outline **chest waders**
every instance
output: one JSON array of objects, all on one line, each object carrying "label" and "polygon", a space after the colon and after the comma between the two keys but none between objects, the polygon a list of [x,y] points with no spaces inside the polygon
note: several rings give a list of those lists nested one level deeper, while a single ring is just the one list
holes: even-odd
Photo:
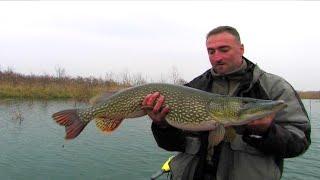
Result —
[{"label": "chest waders", "polygon": [[162,175],[163,174],[169,172],[170,174],[170,179],[173,180],[193,180],[196,169],[200,160],[200,156],[198,154],[199,151],[201,146],[201,142],[199,138],[197,137],[190,136],[186,137],[186,143],[185,152],[181,152],[174,156],[169,158],[164,164],[162,167],[162,170],[158,172],[151,177],[151,180],[156,179]]}]

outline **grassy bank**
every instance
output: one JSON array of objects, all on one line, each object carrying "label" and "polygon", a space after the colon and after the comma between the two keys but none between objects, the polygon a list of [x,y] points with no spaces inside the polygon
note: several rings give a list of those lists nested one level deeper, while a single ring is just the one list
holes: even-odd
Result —
[{"label": "grassy bank", "polygon": [[91,78],[85,78],[79,77],[75,78],[67,77],[61,77],[59,78],[47,75],[38,76],[32,75],[24,75],[10,71],[0,72],[0,98],[18,98],[41,99],[72,99],[82,101],[86,101],[97,94],[103,92],[112,92],[130,86],[129,84],[118,83],[114,81]]},{"label": "grassy bank", "polygon": [[[60,77],[56,77],[48,75],[34,76],[36,75],[25,75],[14,72],[10,70],[5,71],[0,71],[0,98],[18,98],[39,99],[43,99],[47,100],[52,99],[73,99],[79,101],[88,101],[92,97],[102,92],[112,92],[134,85],[146,83],[147,81],[140,76],[142,75],[135,76],[131,76],[128,74],[123,74],[123,77],[121,81],[117,81],[110,78],[104,79],[92,78],[87,78],[79,77],[73,78],[66,76]],[[320,99],[320,91],[299,91],[298,93],[302,99]],[[173,80],[174,83],[181,84],[186,82],[176,74]]]},{"label": "grassy bank", "polygon": [[298,92],[300,97],[303,99],[320,99],[320,91],[300,91]]}]

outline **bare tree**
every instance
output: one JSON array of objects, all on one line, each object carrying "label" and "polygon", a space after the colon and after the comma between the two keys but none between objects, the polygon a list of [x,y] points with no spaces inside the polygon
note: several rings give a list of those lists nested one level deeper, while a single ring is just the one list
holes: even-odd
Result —
[{"label": "bare tree", "polygon": [[10,67],[7,67],[7,70],[5,72],[9,74],[14,74],[14,68]]},{"label": "bare tree", "polygon": [[179,85],[183,85],[187,83],[187,81],[181,78],[178,78],[175,83],[175,84]]},{"label": "bare tree", "polygon": [[55,66],[56,75],[58,78],[62,78],[66,77],[66,72],[65,68],[62,67],[58,65]]},{"label": "bare tree", "polygon": [[179,72],[178,71],[177,67],[173,66],[172,67],[171,72],[169,76],[170,76],[170,79],[173,84],[182,85],[187,83],[181,76]]},{"label": "bare tree", "polygon": [[106,72],[105,75],[105,81],[114,82],[115,82],[115,74],[112,72]]},{"label": "bare tree", "polygon": [[134,74],[131,79],[131,84],[134,85],[139,85],[146,84],[147,83],[146,78],[143,77],[141,73],[136,73],[138,74]]},{"label": "bare tree", "polygon": [[168,79],[162,72],[160,78],[159,83],[169,83],[168,80]]},{"label": "bare tree", "polygon": [[124,85],[125,86],[130,86],[130,74],[128,70],[127,69],[125,70],[121,73],[120,78],[121,78],[120,83]]},{"label": "bare tree", "polygon": [[176,84],[177,80],[178,80],[180,75],[179,74],[177,67],[173,66],[172,65],[170,76],[171,82],[174,84]]}]

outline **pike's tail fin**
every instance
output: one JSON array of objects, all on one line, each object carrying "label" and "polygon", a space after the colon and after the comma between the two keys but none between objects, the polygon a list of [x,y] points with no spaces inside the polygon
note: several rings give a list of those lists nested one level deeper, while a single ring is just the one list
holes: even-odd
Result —
[{"label": "pike's tail fin", "polygon": [[64,110],[53,114],[52,117],[59,125],[64,126],[65,126],[65,130],[66,134],[65,139],[73,139],[79,135],[86,126],[88,124],[87,122],[83,122],[78,115],[76,109],[72,109],[68,110]]}]

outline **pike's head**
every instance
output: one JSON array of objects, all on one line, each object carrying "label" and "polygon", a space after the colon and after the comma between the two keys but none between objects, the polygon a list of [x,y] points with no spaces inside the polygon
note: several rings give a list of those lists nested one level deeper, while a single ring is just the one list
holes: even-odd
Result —
[{"label": "pike's head", "polygon": [[259,119],[264,117],[273,113],[275,113],[284,108],[287,107],[287,103],[286,105],[283,100],[271,101],[273,100],[255,100],[251,101],[244,101],[239,113],[240,113],[239,118],[239,122],[249,121]]},{"label": "pike's head", "polygon": [[270,100],[262,100],[250,98],[236,98],[228,101],[226,98],[223,103],[215,102],[211,102],[209,107],[211,116],[217,121],[225,125],[225,126],[232,125],[241,125],[246,124],[253,120],[256,120],[277,112],[288,106],[281,100],[274,101]]}]

